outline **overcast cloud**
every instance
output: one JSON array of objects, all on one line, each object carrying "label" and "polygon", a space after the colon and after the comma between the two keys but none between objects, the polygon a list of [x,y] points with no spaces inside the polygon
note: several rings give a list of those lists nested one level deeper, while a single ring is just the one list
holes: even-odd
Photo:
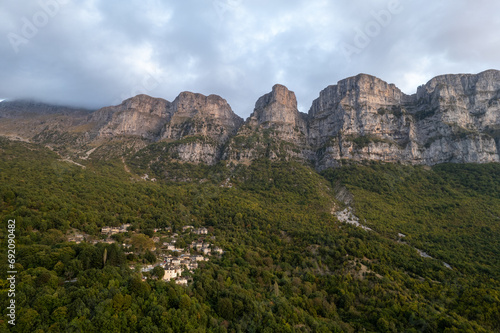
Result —
[{"label": "overcast cloud", "polygon": [[464,0],[417,1],[391,0],[304,0],[185,0],[181,1],[139,0],[90,0],[82,1],[60,0],[22,1],[5,0],[0,8],[0,72],[0,98],[31,98],[48,102],[93,108],[116,104],[127,98],[140,93],[172,100],[182,91],[217,94],[227,99],[236,113],[245,118],[252,112],[256,100],[278,82],[296,92],[300,111],[307,112],[312,102],[325,87],[347,77],[362,73],[371,74],[396,85],[409,95],[436,75],[448,73],[476,73],[488,69],[500,69],[500,2],[493,0],[468,1]]}]

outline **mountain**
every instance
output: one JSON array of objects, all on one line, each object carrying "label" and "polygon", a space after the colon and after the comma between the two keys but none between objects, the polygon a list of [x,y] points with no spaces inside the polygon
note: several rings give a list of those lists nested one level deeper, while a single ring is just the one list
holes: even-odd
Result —
[{"label": "mountain", "polygon": [[84,130],[88,123],[89,117],[93,111],[79,108],[74,108],[43,103],[30,100],[17,100],[13,101],[4,101],[0,102],[0,135],[14,138],[20,140],[25,140],[42,141],[49,133],[60,132],[78,132],[79,129]]},{"label": "mountain", "polygon": [[135,96],[116,106],[106,107],[93,112],[39,105],[35,103],[9,102],[0,103],[0,134],[21,138],[50,145],[57,149],[71,145],[71,150],[65,152],[79,158],[121,156],[145,149],[157,152],[152,155],[142,154],[143,158],[158,159],[160,154],[167,154],[170,161],[212,164],[222,160],[244,165],[261,157],[272,159],[297,160],[312,165],[318,170],[339,166],[343,160],[371,160],[412,164],[432,165],[446,162],[461,163],[500,162],[500,71],[490,70],[477,74],[439,75],[418,88],[416,94],[407,95],[395,86],[373,76],[362,74],[342,80],[324,89],[313,103],[307,115],[298,111],[295,94],[282,85],[275,85],[271,92],[259,98],[250,117],[245,122],[233,112],[226,100],[216,95],[207,96],[184,91],[172,102],[144,95]]},{"label": "mountain", "polygon": [[[409,95],[373,76],[361,74],[323,89],[307,114],[299,112],[294,92],[279,84],[257,101],[252,115],[244,122],[220,96],[182,92],[173,102],[144,95],[135,96],[118,105],[91,111],[24,101],[0,102],[0,133],[12,140],[0,137],[0,219],[15,227],[15,264],[0,260],[0,270],[15,270],[16,332],[42,331],[129,332],[237,332],[500,332],[500,166],[498,162],[499,132],[499,81],[497,70],[473,75],[439,76]],[[189,266],[195,257],[197,268],[183,272],[183,279],[164,281],[160,277],[164,263],[176,257]],[[11,296],[0,299],[4,317],[10,316]],[[104,228],[117,229],[125,225],[128,229],[105,239]],[[201,244],[203,252],[224,251],[193,257]],[[206,227],[208,235],[193,234],[192,230]],[[4,320],[0,322],[1,332],[13,328]],[[173,244],[186,253],[169,251]]]}]

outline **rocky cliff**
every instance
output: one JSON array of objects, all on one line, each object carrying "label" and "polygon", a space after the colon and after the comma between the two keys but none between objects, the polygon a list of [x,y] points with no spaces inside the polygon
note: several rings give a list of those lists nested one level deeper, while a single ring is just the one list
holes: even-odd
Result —
[{"label": "rocky cliff", "polygon": [[120,135],[133,136],[139,136],[153,141],[166,140],[179,140],[187,136],[204,136],[209,137],[218,142],[222,142],[232,135],[241,124],[243,120],[234,113],[228,103],[220,97],[215,95],[206,96],[189,92],[182,92],[174,101],[170,102],[160,98],[155,98],[145,95],[139,95],[126,100],[120,105],[102,108],[93,114],[90,121],[96,124],[97,136],[108,137]]},{"label": "rocky cliff", "polygon": [[0,102],[0,134],[60,146],[71,146],[74,151],[84,152],[100,150],[112,152],[111,146],[122,146],[118,155],[161,144],[147,151],[157,152],[148,158],[159,160],[158,154],[166,154],[169,160],[213,164],[223,159],[237,163],[249,163],[256,158],[297,159],[314,165],[319,170],[336,166],[343,160],[373,160],[431,165],[446,162],[500,162],[500,71],[490,70],[477,74],[440,75],[417,89],[416,94],[406,95],[395,86],[370,75],[362,74],[339,81],[336,85],[327,86],[313,102],[308,114],[298,112],[295,94],[282,85],[275,85],[270,92],[257,100],[253,113],[245,122],[233,112],[227,101],[216,95],[207,96],[184,91],[172,102],[144,95],[135,96],[116,106],[108,107],[93,112],[26,102]]},{"label": "rocky cliff", "polygon": [[254,159],[262,157],[273,158],[294,158],[304,160],[310,160],[312,152],[307,142],[307,115],[299,112],[297,108],[297,101],[294,92],[288,90],[285,86],[277,84],[273,87],[271,92],[260,97],[257,101],[253,112],[229,143],[222,158],[232,161],[243,163],[247,163]]},{"label": "rocky cliff", "polygon": [[96,111],[91,117],[90,122],[95,124],[96,134],[97,137],[110,137],[122,135],[127,136],[138,136],[153,141],[157,140],[161,131],[172,115],[170,107],[171,103],[163,99],[155,98],[145,95],[139,95],[123,101],[120,105],[102,108]]},{"label": "rocky cliff", "polygon": [[178,140],[186,136],[203,136],[208,137],[220,143],[225,142],[230,136],[234,134],[244,121],[234,113],[226,100],[216,95],[212,95],[206,96],[189,92],[182,92],[171,104],[169,110],[172,116],[168,123],[167,122],[161,133],[161,139]]},{"label": "rocky cliff", "polygon": [[403,105],[411,99],[394,86],[372,76],[361,74],[341,81],[336,85],[329,86],[321,92],[319,98],[314,101],[309,112],[309,144],[316,149],[316,164],[320,169],[331,166],[335,166],[341,159],[398,161],[410,158],[411,153],[410,138],[414,129],[412,122]]},{"label": "rocky cliff", "polygon": [[169,120],[162,129],[160,136],[160,140],[170,142],[176,142],[170,148],[169,152],[175,160],[191,162],[192,163],[204,163],[212,165],[218,162],[222,153],[223,146],[230,136],[234,135],[243,122],[243,120],[233,112],[226,100],[216,95],[212,95],[206,96],[189,92],[182,92],[171,104],[169,109],[172,115]]},{"label": "rocky cliff", "polygon": [[499,162],[498,129],[500,125],[500,112],[498,102],[500,91],[500,72],[491,70],[475,75],[465,74],[438,76],[419,88],[416,94],[409,96],[401,92],[398,88],[375,77],[363,74],[340,81],[337,85],[327,87],[314,102],[309,112],[309,142],[317,151],[316,165],[320,169],[336,165],[341,159],[362,160],[376,160],[417,164],[434,164],[446,162]]}]

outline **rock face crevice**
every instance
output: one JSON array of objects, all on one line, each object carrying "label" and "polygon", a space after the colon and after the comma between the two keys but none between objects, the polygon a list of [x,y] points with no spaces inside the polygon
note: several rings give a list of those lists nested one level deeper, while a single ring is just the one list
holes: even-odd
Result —
[{"label": "rock face crevice", "polygon": [[227,101],[218,96],[183,92],[171,102],[145,95],[139,95],[126,100],[119,105],[107,107],[92,112],[31,102],[0,102],[0,134],[40,142],[67,147],[76,152],[105,147],[106,154],[122,143],[121,153],[161,142],[172,144],[168,150],[173,159],[186,162],[214,164],[221,160],[247,164],[258,158],[283,159],[296,159],[315,166],[319,170],[340,165],[342,160],[371,160],[431,165],[445,162],[464,163],[500,162],[500,71],[489,70],[478,74],[439,75],[418,88],[415,94],[407,95],[395,86],[371,75],[361,74],[343,80],[322,90],[307,114],[298,111],[295,93],[278,84],[257,100],[253,113],[244,121],[234,113]]}]

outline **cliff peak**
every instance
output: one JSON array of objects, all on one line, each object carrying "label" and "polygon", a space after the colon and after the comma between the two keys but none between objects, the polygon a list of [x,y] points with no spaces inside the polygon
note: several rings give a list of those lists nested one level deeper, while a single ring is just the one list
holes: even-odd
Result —
[{"label": "cliff peak", "polygon": [[296,97],[294,92],[289,90],[285,85],[275,84],[273,87],[271,92],[264,95],[257,100],[253,115],[256,117],[259,124],[266,123],[285,123],[295,125],[298,115],[297,102]]}]

